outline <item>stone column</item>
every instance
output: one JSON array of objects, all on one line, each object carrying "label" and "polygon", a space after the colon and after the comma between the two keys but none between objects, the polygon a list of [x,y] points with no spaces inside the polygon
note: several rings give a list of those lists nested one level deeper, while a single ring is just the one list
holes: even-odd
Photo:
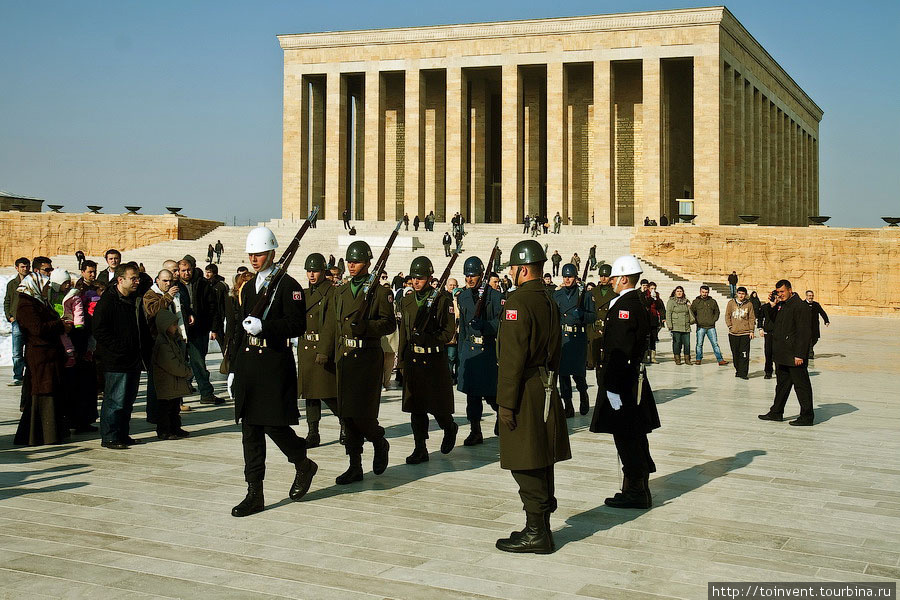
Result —
[{"label": "stone column", "polygon": [[[645,216],[658,220],[661,214],[661,191],[662,187],[661,166],[661,97],[661,66],[659,57],[645,58],[642,62],[642,101],[644,142],[643,147],[643,199],[635,201],[635,223],[642,222]],[[718,156],[714,159],[718,162]]]},{"label": "stone column", "polygon": [[819,214],[820,207],[819,206],[820,199],[819,198],[819,157],[818,140],[814,138],[812,141],[812,165],[813,175],[812,173],[813,181],[813,203],[816,214]]},{"label": "stone column", "polygon": [[539,212],[541,193],[542,164],[541,147],[542,142],[541,113],[542,92],[539,77],[535,75],[533,69],[522,75],[523,95],[522,104],[523,200],[523,213],[533,215]]},{"label": "stone column", "polygon": [[563,62],[547,64],[546,134],[547,170],[547,204],[545,216],[550,220],[559,210],[564,223],[568,222],[563,200],[565,196],[564,184],[566,179],[564,150],[565,100],[564,96],[565,88]]},{"label": "stone column", "polygon": [[446,133],[446,218],[448,222],[456,212],[461,212],[461,208],[465,191],[467,167],[465,159],[465,152],[467,135],[465,114],[466,108],[465,78],[460,67],[451,65],[447,70]]},{"label": "stone column", "polygon": [[362,141],[364,145],[364,183],[363,216],[365,220],[377,220],[383,200],[384,167],[383,132],[384,113],[383,108],[383,81],[379,71],[366,71],[365,76],[365,110],[364,121],[365,135]]},{"label": "stone column", "polygon": [[422,150],[424,138],[421,115],[424,95],[424,88],[421,73],[417,67],[406,71],[405,76],[405,139],[404,176],[405,180],[404,197],[404,212],[409,213],[414,211],[423,218],[429,213],[425,206],[423,169],[424,165]]},{"label": "stone column", "polygon": [[487,115],[489,103],[489,93],[486,82],[483,78],[473,77],[470,87],[471,91],[468,113],[469,137],[470,141],[468,175],[468,204],[463,200],[463,213],[468,223],[483,223],[485,219],[487,160],[487,142],[488,138],[487,121]]},{"label": "stone column", "polygon": [[[283,204],[282,219],[298,219],[311,208],[309,196],[309,182],[310,178],[309,161],[311,149],[309,142],[310,136],[310,115],[312,108],[312,101],[308,82],[303,76],[299,77],[289,97],[287,90],[287,75],[285,82],[283,144],[284,148],[283,163]],[[289,124],[289,103],[299,103],[299,114],[291,115],[294,122]],[[291,145],[295,148],[289,152],[288,143],[289,136],[294,138]],[[320,207],[319,218],[325,218],[324,207]]]},{"label": "stone column", "polygon": [[723,208],[722,223],[733,223],[737,215],[745,204],[745,178],[744,174],[747,167],[745,158],[744,145],[745,134],[744,89],[746,84],[743,77],[737,74],[733,83],[734,121],[734,138],[729,143],[733,145],[734,163],[734,168],[732,172],[723,174],[724,177],[732,178],[734,194],[732,200],[728,203],[727,208]]},{"label": "stone column", "polygon": [[598,60],[594,62],[593,80],[594,110],[592,123],[594,138],[594,159],[592,167],[594,172],[593,189],[591,199],[591,213],[594,217],[594,224],[605,226],[614,224],[615,204],[611,194],[611,169],[612,153],[611,134],[612,92],[611,64],[609,60]]},{"label": "stone column", "polygon": [[755,191],[754,184],[755,173],[754,164],[754,141],[753,86],[746,79],[742,88],[743,100],[743,119],[744,123],[743,140],[743,153],[744,195],[743,202],[734,214],[733,223],[739,223],[738,214],[745,214],[752,211],[753,200]]},{"label": "stone column", "polygon": [[735,155],[735,140],[736,136],[735,117],[736,108],[734,95],[735,83],[735,71],[730,65],[724,65],[723,74],[723,104],[722,108],[723,134],[722,156],[720,162],[720,173],[722,173],[722,202],[730,206],[735,203],[735,178],[734,174],[737,167]]},{"label": "stone column", "polygon": [[346,156],[345,152],[347,136],[346,131],[346,86],[339,71],[331,71],[327,74],[326,87],[326,124],[325,189],[325,214],[331,218],[340,219],[342,212],[346,206]]},{"label": "stone column", "polygon": [[502,154],[501,163],[501,203],[501,222],[505,224],[520,223],[523,217],[522,174],[522,120],[520,114],[520,108],[522,104],[522,88],[518,65],[514,64],[502,65],[501,84],[502,105],[501,112],[501,150]]},{"label": "stone column", "polygon": [[694,57],[694,170],[694,206],[698,216],[695,222],[699,225],[718,225],[720,221],[719,199],[720,195],[720,181],[719,164],[720,142],[721,73],[718,53],[710,55],[699,55]]}]

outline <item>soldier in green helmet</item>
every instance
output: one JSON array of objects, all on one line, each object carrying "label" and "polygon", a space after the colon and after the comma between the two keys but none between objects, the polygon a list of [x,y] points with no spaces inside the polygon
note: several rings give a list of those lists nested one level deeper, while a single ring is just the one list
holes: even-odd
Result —
[{"label": "soldier in green helmet", "polygon": [[596,312],[596,320],[588,329],[588,368],[594,368],[598,386],[602,383],[602,367],[603,363],[602,352],[605,319],[611,300],[617,296],[610,283],[611,265],[604,263],[598,267],[599,282],[591,292]]},{"label": "soldier in green helmet", "polygon": [[378,422],[382,385],[384,355],[380,339],[396,330],[396,322],[389,289],[375,283],[375,290],[371,304],[367,305],[363,291],[372,257],[371,249],[365,241],[356,240],[347,247],[346,265],[350,280],[334,291],[335,345],[338,409],[345,433],[345,448],[350,464],[348,470],[336,478],[336,484],[343,485],[363,480],[361,458],[364,440],[368,440],[374,447],[373,470],[375,474],[382,474],[387,467],[389,445]]},{"label": "soldier in green helmet", "polygon": [[571,458],[571,454],[564,411],[556,386],[555,374],[561,357],[561,331],[559,311],[544,286],[541,278],[546,258],[544,249],[535,240],[525,240],[515,244],[510,253],[510,275],[516,288],[506,300],[498,331],[498,370],[497,403],[499,407],[500,460],[501,468],[510,470],[519,487],[519,492],[526,514],[526,525],[524,529],[496,542],[497,549],[509,552],[551,553],[555,548],[550,529],[550,514],[558,507],[554,492],[554,463]]},{"label": "soldier in green helmet", "polygon": [[429,258],[421,256],[413,259],[409,271],[413,292],[402,298],[400,305],[401,318],[398,355],[398,365],[403,374],[403,387],[402,410],[411,414],[411,423],[415,444],[414,452],[406,458],[407,464],[418,464],[430,460],[426,445],[429,422],[428,413],[432,414],[444,433],[440,449],[445,455],[453,449],[459,427],[453,420],[454,399],[446,345],[454,338],[456,324],[452,299],[448,293],[441,291],[430,309],[427,302],[434,289],[430,283],[434,270]]},{"label": "soldier in green helmet", "polygon": [[305,264],[306,274],[309,284],[306,295],[306,331],[299,341],[297,349],[298,367],[298,389],[305,402],[308,431],[306,442],[308,449],[320,445],[319,423],[321,419],[321,406],[323,402],[337,416],[337,397],[336,365],[334,359],[335,324],[333,300],[335,289],[331,282],[326,278],[327,264],[323,254],[313,253],[307,257]]}]

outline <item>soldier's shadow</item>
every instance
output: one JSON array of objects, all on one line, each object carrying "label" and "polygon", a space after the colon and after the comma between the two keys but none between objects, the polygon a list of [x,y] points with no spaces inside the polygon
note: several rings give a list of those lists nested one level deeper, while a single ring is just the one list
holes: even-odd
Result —
[{"label": "soldier's shadow", "polygon": [[684,388],[662,389],[653,389],[653,395],[656,405],[661,404],[686,396],[693,394],[697,389],[697,387],[682,387]]},{"label": "soldier's shadow", "polygon": [[[749,450],[740,452],[733,456],[710,461],[657,478],[651,478],[650,484],[653,495],[653,504],[658,506],[699,488],[707,483],[732,471],[749,465],[755,457],[767,454],[764,450]],[[553,534],[558,547],[588,538],[601,531],[605,531],[617,526],[635,520],[648,511],[637,509],[616,509],[601,505],[595,508],[570,516],[565,522],[566,526]]]}]

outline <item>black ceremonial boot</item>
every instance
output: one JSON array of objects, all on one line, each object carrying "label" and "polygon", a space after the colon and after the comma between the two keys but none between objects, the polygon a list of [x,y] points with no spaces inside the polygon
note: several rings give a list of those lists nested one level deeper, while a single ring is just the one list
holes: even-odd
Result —
[{"label": "black ceremonial boot", "polygon": [[544,513],[536,513],[526,512],[526,526],[522,531],[513,533],[510,537],[497,540],[496,547],[504,552],[546,554],[553,553],[554,545],[549,527],[549,520]]},{"label": "black ceremonial boot", "polygon": [[590,408],[590,404],[589,397],[587,391],[580,391],[580,403],[579,412],[581,415],[585,415],[589,412]]},{"label": "black ceremonial boot", "polygon": [[347,471],[337,477],[335,481],[337,485],[344,485],[363,480],[363,474],[360,454],[349,454],[350,461],[350,465]]},{"label": "black ceremonial boot", "polygon": [[313,477],[317,471],[318,465],[307,457],[301,464],[297,466],[295,478],[293,483],[289,491],[289,496],[291,500],[298,501],[307,493],[310,487]]},{"label": "black ceremonial boot", "polygon": [[232,516],[237,517],[245,517],[263,511],[265,507],[264,505],[263,486],[262,482],[248,483],[248,490],[244,500],[232,509]]},{"label": "black ceremonial boot", "polygon": [[426,445],[425,440],[417,440],[415,442],[415,446],[414,450],[406,459],[406,464],[418,464],[429,461],[429,456]]}]

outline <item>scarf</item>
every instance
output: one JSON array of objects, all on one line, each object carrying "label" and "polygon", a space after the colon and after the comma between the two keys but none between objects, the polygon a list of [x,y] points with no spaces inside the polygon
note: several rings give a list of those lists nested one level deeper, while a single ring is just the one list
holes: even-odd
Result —
[{"label": "scarf", "polygon": [[16,289],[17,292],[31,297],[43,304],[49,306],[49,302],[43,293],[44,288],[49,284],[49,277],[39,272],[32,272],[25,276]]},{"label": "scarf", "polygon": [[357,296],[360,289],[368,278],[370,276],[367,274],[362,274],[350,279],[351,292],[354,298]]}]

